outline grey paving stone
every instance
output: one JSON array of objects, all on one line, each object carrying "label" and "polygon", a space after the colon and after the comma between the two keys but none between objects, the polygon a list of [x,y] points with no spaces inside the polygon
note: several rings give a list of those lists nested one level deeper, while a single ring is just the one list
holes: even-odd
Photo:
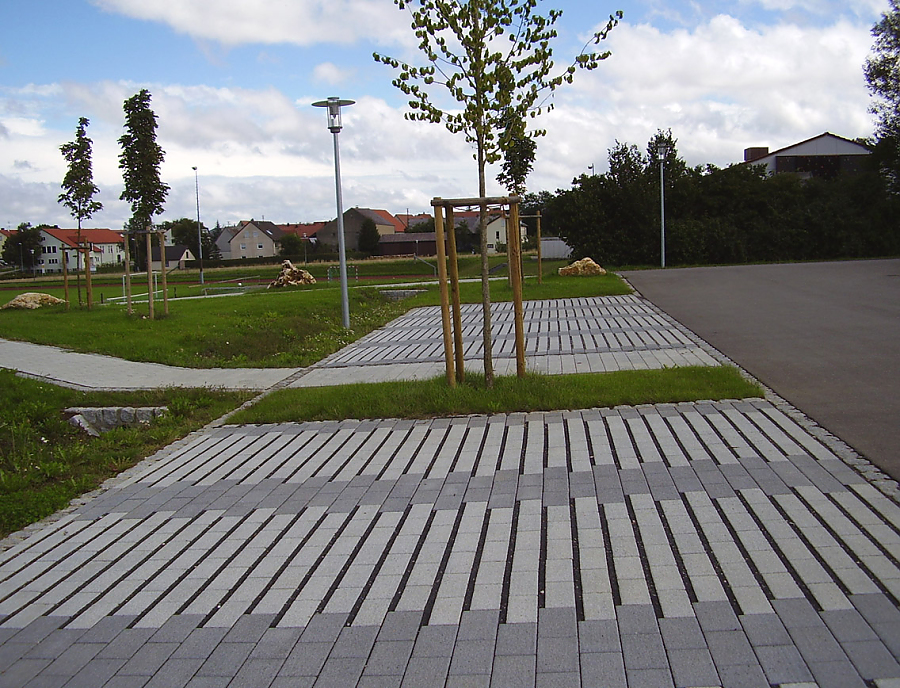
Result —
[{"label": "grey paving stone", "polygon": [[822,627],[824,624],[818,613],[810,603],[804,598],[795,598],[791,599],[779,599],[773,600],[771,604],[786,627],[790,630],[803,627]]},{"label": "grey paving stone", "polygon": [[655,611],[652,605],[622,605],[616,609],[619,631],[621,635],[638,634],[655,634],[659,632],[659,628]]},{"label": "grey paving stone", "polygon": [[[291,676],[277,676],[270,685],[270,688],[311,688],[315,681],[315,677]],[[363,684],[356,684],[359,686]],[[399,682],[395,685],[399,685]]]},{"label": "grey paving stone", "polygon": [[512,655],[526,655],[534,657],[536,653],[537,641],[537,623],[510,623],[508,624],[500,624],[498,628],[495,649],[495,655],[499,656]]},{"label": "grey paving stone", "polygon": [[177,615],[169,618],[150,638],[150,642],[182,642],[189,636],[192,631],[196,629],[203,620],[203,615]]},{"label": "grey paving stone", "polygon": [[668,662],[665,649],[663,645],[661,636],[657,634],[630,634],[622,636],[622,649],[625,666],[627,671],[642,669],[663,669],[668,671]]},{"label": "grey paving stone", "polygon": [[186,685],[197,672],[201,665],[203,660],[197,659],[168,659],[150,679],[145,686],[148,688],[180,688]]},{"label": "grey paving stone", "polygon": [[770,685],[759,665],[735,665],[721,666],[717,665],[717,669],[721,682],[722,688],[770,688]]},{"label": "grey paving stone", "polygon": [[[142,688],[149,681],[149,677],[141,676],[113,676],[110,680],[103,684],[103,688]],[[195,683],[196,679],[195,677],[188,685],[189,688],[218,688],[227,684],[205,684]]]},{"label": "grey paving stone", "polygon": [[490,688],[534,688],[536,677],[533,654],[519,656],[511,655],[499,656],[495,658],[491,675]]},{"label": "grey paving stone", "polygon": [[365,663],[365,658],[354,657],[356,658],[329,658],[321,670],[315,684],[316,688],[342,688],[355,685],[362,673]]},{"label": "grey paving stone", "polygon": [[810,663],[809,667],[814,676],[819,688],[865,688],[865,683],[849,660],[842,661],[825,661],[814,663]]},{"label": "grey paving stone", "polygon": [[418,657],[414,655],[408,662],[401,684],[402,688],[431,688],[432,686],[443,685],[449,672],[450,660],[449,656],[443,657]]},{"label": "grey paving stone", "polygon": [[753,665],[758,663],[755,655],[745,634],[741,631],[714,631],[705,633],[705,638],[715,664],[718,669],[729,666],[742,665]]},{"label": "grey paving stone", "polygon": [[68,622],[68,618],[63,617],[43,616],[36,619],[15,634],[14,638],[15,642],[30,643],[38,643],[48,636],[52,632],[60,628]]},{"label": "grey paving stone", "polygon": [[462,675],[449,675],[444,688],[489,688],[490,682],[490,674],[466,674]]},{"label": "grey paving stone", "polygon": [[463,612],[461,619],[457,636],[457,641],[468,640],[489,640],[492,644],[497,635],[499,622],[499,610],[472,610]]},{"label": "grey paving stone", "polygon": [[667,648],[667,656],[675,684],[679,686],[716,686],[719,682],[719,677],[708,650],[699,648],[691,649],[675,649]]},{"label": "grey paving stone", "polygon": [[91,661],[103,647],[97,644],[86,644],[76,643],[68,648],[42,672],[47,674],[66,675],[70,676],[79,671]]},{"label": "grey paving stone", "polygon": [[741,624],[751,644],[755,648],[764,646],[783,645],[791,644],[791,638],[778,616],[774,614],[756,614],[752,615],[744,615],[740,617]]},{"label": "grey paving stone", "polygon": [[20,688],[26,684],[39,674],[44,668],[50,664],[52,660],[44,658],[36,659],[25,659],[23,658],[15,662],[5,671],[0,676],[0,688]]},{"label": "grey paving stone", "polygon": [[194,658],[205,659],[210,656],[215,649],[225,636],[228,629],[222,628],[198,628],[191,632],[185,641],[181,643],[176,651],[172,655],[173,658]]},{"label": "grey paving stone", "polygon": [[864,619],[860,613],[854,609],[848,610],[824,610],[819,614],[837,640],[841,643],[845,642],[866,641],[876,640],[878,637],[869,622]]},{"label": "grey paving stone", "polygon": [[407,663],[412,652],[414,641],[384,641],[378,640],[374,645],[364,672],[365,675],[374,676],[392,675],[401,677],[405,672]]},{"label": "grey paving stone", "polygon": [[317,676],[321,668],[324,664],[333,646],[332,642],[304,642],[300,641],[294,648],[288,656],[279,671],[279,675],[290,676]]},{"label": "grey paving stone", "polygon": [[112,658],[116,658],[129,659],[135,655],[141,646],[147,643],[155,632],[155,629],[141,629],[136,628],[122,630],[115,638],[98,653],[98,657],[107,659]]},{"label": "grey paving stone", "polygon": [[224,642],[246,642],[257,643],[270,628],[272,623],[275,619],[275,615],[264,615],[254,614],[252,615],[242,615],[231,628],[224,638]]},{"label": "grey paving stone", "polygon": [[579,672],[561,673],[563,672],[555,672],[551,673],[536,673],[535,688],[581,688],[581,678]]},{"label": "grey paving stone", "polygon": [[672,679],[671,674],[668,670],[662,669],[638,669],[627,671],[628,684],[629,688],[656,688],[671,685]]},{"label": "grey paving stone", "polygon": [[299,641],[303,629],[297,628],[269,628],[255,646],[250,655],[250,659],[285,659]]},{"label": "grey paving stone", "polygon": [[375,642],[380,627],[374,626],[361,626],[359,627],[344,627],[336,641],[330,654],[331,658],[366,658]]},{"label": "grey paving stone", "polygon": [[455,644],[450,666],[450,675],[465,674],[490,674],[494,655],[494,645],[492,640],[462,640],[458,638]]},{"label": "grey paving stone", "polygon": [[253,643],[220,642],[205,661],[197,674],[206,676],[234,676],[249,656],[253,648]]},{"label": "grey paving stone", "polygon": [[729,603],[725,601],[710,601],[708,602],[698,602],[693,605],[697,619],[704,632],[717,631],[736,631],[742,628],[740,621]]},{"label": "grey paving stone", "polygon": [[80,639],[85,631],[77,630],[56,629],[50,633],[27,652],[26,656],[30,658],[46,658],[55,659],[65,652],[71,645]]},{"label": "grey paving stone", "polygon": [[575,608],[545,608],[538,611],[538,638],[570,638],[577,641],[578,630],[577,614]]},{"label": "grey paving stone", "polygon": [[581,675],[583,688],[594,688],[600,686],[611,688],[626,688],[627,682],[622,654],[618,652],[600,652],[596,653],[581,653],[580,658]]},{"label": "grey paving stone", "polygon": [[413,651],[413,657],[451,657],[458,630],[456,625],[434,625],[422,627],[416,639]]},{"label": "grey paving stone", "polygon": [[786,645],[755,646],[754,650],[766,676],[771,684],[812,682],[813,678],[807,665],[795,647]]},{"label": "grey paving stone", "polygon": [[311,643],[324,642],[333,643],[341,633],[347,618],[347,614],[314,614],[307,625],[301,637],[302,643]]},{"label": "grey paving stone", "polygon": [[115,675],[119,668],[124,665],[126,660],[120,659],[106,659],[108,660],[94,658],[94,659],[71,677],[71,679],[67,685],[71,688],[94,688],[105,685],[107,681]]},{"label": "grey paving stone", "polygon": [[0,674],[15,662],[24,657],[34,647],[32,644],[8,642],[0,645]]},{"label": "grey paving stone", "polygon": [[864,679],[891,678],[900,678],[900,666],[884,645],[878,640],[864,640],[866,641],[842,642],[841,647]]},{"label": "grey paving stone", "polygon": [[422,613],[417,611],[394,611],[387,614],[378,634],[378,641],[411,641],[415,640],[419,632],[422,620]]},{"label": "grey paving stone", "polygon": [[579,668],[579,659],[578,644],[570,638],[554,637],[541,637],[538,642],[536,667],[537,673],[568,672],[577,672]]},{"label": "grey paving stone", "polygon": [[819,663],[834,661],[836,657],[844,656],[841,647],[829,630],[824,625],[820,627],[802,627],[789,630],[790,634],[795,646],[799,651],[808,665],[812,667]]}]

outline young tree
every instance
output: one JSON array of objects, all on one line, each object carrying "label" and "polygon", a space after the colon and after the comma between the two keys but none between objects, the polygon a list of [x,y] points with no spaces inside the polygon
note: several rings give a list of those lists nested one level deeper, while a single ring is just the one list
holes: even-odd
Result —
[{"label": "young tree", "polygon": [[515,194],[522,197],[526,191],[525,181],[532,169],[536,153],[536,144],[534,139],[526,134],[522,126],[522,121],[513,117],[506,120],[504,133],[501,139],[503,157],[502,171],[497,177],[497,181]]},{"label": "young tree", "polygon": [[[92,199],[99,190],[92,180],[92,140],[86,136],[85,131],[90,122],[86,117],[80,117],[76,129],[75,140],[62,145],[60,149],[69,166],[61,186],[63,190],[57,201],[67,207],[77,222],[77,241],[78,245],[77,256],[77,287],[79,307],[82,303],[80,273],[81,265],[82,221],[91,218],[94,213],[102,209],[102,203]],[[89,287],[88,308],[92,306]]]},{"label": "young tree", "polygon": [[876,153],[881,160],[883,170],[894,192],[900,192],[900,0],[889,0],[889,10],[882,14],[881,20],[873,26],[872,31],[875,40],[872,50],[873,54],[865,61],[864,72],[869,90],[875,100],[870,109],[877,119],[876,136],[878,143]]},{"label": "young tree", "polygon": [[284,257],[300,256],[303,252],[303,240],[297,234],[284,234],[279,241],[279,254]]},{"label": "young tree", "polygon": [[[119,155],[119,167],[123,170],[124,190],[119,198],[130,201],[133,215],[130,224],[132,230],[142,230],[151,225],[153,216],[162,213],[169,186],[160,180],[159,168],[164,159],[165,153],[156,141],[156,115],[150,108],[151,94],[145,88],[125,101],[123,107],[125,115],[125,133],[118,139],[123,152]],[[145,256],[145,261],[149,268],[149,260]]]},{"label": "young tree", "polygon": [[380,238],[375,222],[371,218],[366,218],[363,222],[360,231],[358,241],[358,250],[370,256],[377,252]]},{"label": "young tree", "polygon": [[[564,71],[554,74],[551,42],[558,35],[554,27],[563,12],[551,9],[546,17],[535,12],[538,0],[470,0],[460,3],[437,0],[393,0],[401,10],[410,10],[412,26],[427,64],[415,66],[378,53],[374,53],[375,60],[401,71],[391,83],[410,98],[406,119],[442,123],[452,133],[463,133],[467,142],[474,144],[478,173],[478,195],[486,196],[485,168],[487,164],[497,162],[506,145],[503,132],[525,133],[525,119],[552,108],[549,98],[560,85],[572,82],[577,68],[592,70],[610,53],[589,51],[587,46],[600,44],[622,16],[621,11],[610,17],[606,26],[595,34],[582,51]],[[485,376],[488,386],[493,385],[486,221],[486,210],[482,206],[480,217]],[[432,90],[446,90],[462,110],[445,110],[432,99]],[[537,130],[529,134],[536,137],[544,132]]]}]

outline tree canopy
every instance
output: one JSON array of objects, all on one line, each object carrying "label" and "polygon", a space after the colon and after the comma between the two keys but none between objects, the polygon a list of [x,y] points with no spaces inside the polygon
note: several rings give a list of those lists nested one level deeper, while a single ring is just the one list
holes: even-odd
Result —
[{"label": "tree canopy", "polygon": [[362,223],[358,239],[358,250],[368,255],[373,255],[377,252],[380,238],[375,222],[370,218],[365,218]]},{"label": "tree canopy", "polygon": [[150,106],[151,94],[145,88],[141,91],[125,101],[123,107],[125,115],[125,132],[119,140],[122,151],[119,157],[119,166],[123,171],[124,188],[120,198],[131,202],[132,214],[131,229],[142,229],[151,224],[153,216],[162,213],[169,188],[160,178],[160,167],[166,155],[156,140],[157,118]]},{"label": "tree canopy", "polygon": [[900,191],[900,0],[889,0],[889,10],[882,14],[881,20],[873,26],[872,33],[875,39],[871,54],[864,66],[864,72],[869,90],[874,99],[871,109],[877,120],[875,135],[878,142],[876,153],[895,193]]}]

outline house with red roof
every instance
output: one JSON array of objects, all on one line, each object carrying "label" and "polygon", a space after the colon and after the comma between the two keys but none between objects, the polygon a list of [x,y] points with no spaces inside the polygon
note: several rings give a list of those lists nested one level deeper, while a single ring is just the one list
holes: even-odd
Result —
[{"label": "house with red roof", "polygon": [[[67,260],[66,266],[68,270],[83,269],[85,262],[83,256],[79,256],[78,245],[78,229],[63,229],[55,228],[41,228],[42,248],[36,268],[42,274],[63,272],[63,262]],[[82,248],[90,251],[92,272],[102,266],[124,264],[124,241],[121,233],[106,228],[86,229],[82,228],[81,233]]]}]

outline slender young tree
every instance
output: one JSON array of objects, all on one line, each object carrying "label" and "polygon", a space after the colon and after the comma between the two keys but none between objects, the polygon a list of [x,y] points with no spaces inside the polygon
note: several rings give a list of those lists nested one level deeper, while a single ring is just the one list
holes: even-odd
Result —
[{"label": "slender young tree", "polygon": [[[68,169],[61,186],[63,191],[58,198],[58,202],[66,206],[77,222],[77,287],[79,307],[82,303],[80,274],[81,266],[82,221],[91,218],[94,213],[102,209],[102,203],[92,199],[99,190],[93,181],[92,170],[92,140],[86,136],[85,131],[90,122],[87,118],[81,117],[78,122],[74,141],[63,144],[60,149],[68,164]],[[88,301],[88,309],[92,307],[89,288]]]},{"label": "slender young tree", "polygon": [[[151,95],[145,88],[125,101],[123,107],[125,115],[125,133],[118,139],[122,150],[119,159],[119,167],[123,170],[124,190],[119,198],[130,202],[133,214],[130,223],[131,230],[145,230],[152,222],[152,217],[163,212],[166,197],[170,187],[161,181],[159,170],[166,154],[156,141],[157,117],[150,107]],[[150,256],[146,256],[145,261],[149,271]]]},{"label": "slender young tree", "polygon": [[522,127],[523,121],[513,118],[507,121],[501,143],[503,157],[501,173],[497,177],[497,181],[518,196],[524,196],[526,189],[525,181],[532,169],[536,154],[536,144],[534,138],[528,136]]},{"label": "slender young tree", "polygon": [[[552,108],[551,95],[561,85],[572,82],[577,68],[593,70],[610,54],[587,49],[605,38],[622,16],[621,11],[611,16],[604,28],[596,33],[566,69],[554,74],[551,42],[558,36],[554,26],[563,12],[551,9],[546,17],[536,12],[538,0],[468,0],[464,2],[448,2],[444,0],[393,0],[400,10],[409,11],[413,28],[426,62],[425,66],[416,66],[379,53],[374,54],[375,60],[401,71],[391,83],[409,97],[410,112],[405,115],[407,119],[444,124],[450,132],[464,134],[466,141],[474,145],[478,172],[478,192],[480,197],[486,197],[485,167],[499,160],[504,146],[503,131],[525,132],[525,125],[510,127],[510,122],[526,120]],[[493,384],[486,220],[486,208],[482,205],[479,222],[481,238],[485,376],[488,387]],[[462,108],[456,110],[444,109],[432,99],[432,91],[446,91]],[[529,135],[542,135],[542,130],[534,130]]]}]

